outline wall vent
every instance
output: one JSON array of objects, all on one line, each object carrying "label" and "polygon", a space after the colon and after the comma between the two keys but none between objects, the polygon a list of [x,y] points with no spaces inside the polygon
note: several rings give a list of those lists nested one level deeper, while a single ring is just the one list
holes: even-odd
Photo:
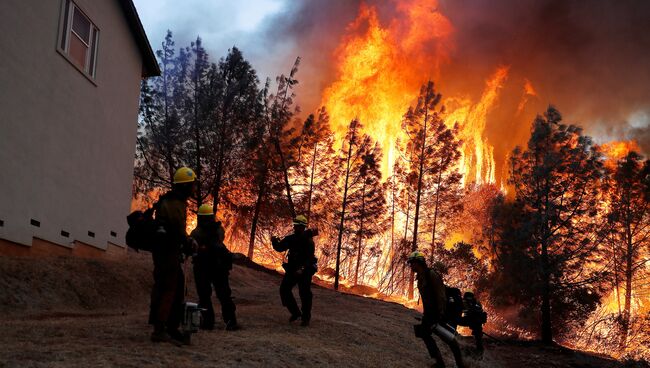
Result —
[{"label": "wall vent", "polygon": [[110,235],[113,237],[117,237],[117,233],[114,231],[110,231]]},{"label": "wall vent", "polygon": [[64,230],[61,230],[60,235],[61,233],[61,236],[68,238],[70,235],[70,233]]},{"label": "wall vent", "polygon": [[0,227],[3,227],[4,225],[4,221],[2,220],[0,220]]},{"label": "wall vent", "polygon": [[91,231],[88,231],[88,236],[93,238],[95,237],[95,233]]},{"label": "wall vent", "polygon": [[34,219],[30,219],[30,223],[31,225],[36,227],[40,227],[40,221],[38,221]]}]

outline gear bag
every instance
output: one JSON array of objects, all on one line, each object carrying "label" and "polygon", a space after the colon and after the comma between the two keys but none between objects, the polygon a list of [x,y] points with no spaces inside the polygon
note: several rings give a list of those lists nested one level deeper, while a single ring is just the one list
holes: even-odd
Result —
[{"label": "gear bag", "polygon": [[153,250],[154,246],[160,238],[160,235],[164,235],[164,228],[158,225],[153,216],[154,208],[152,207],[143,212],[141,211],[135,211],[127,216],[127,220],[129,227],[125,236],[126,244],[131,248],[137,251],[141,250],[150,252]]}]

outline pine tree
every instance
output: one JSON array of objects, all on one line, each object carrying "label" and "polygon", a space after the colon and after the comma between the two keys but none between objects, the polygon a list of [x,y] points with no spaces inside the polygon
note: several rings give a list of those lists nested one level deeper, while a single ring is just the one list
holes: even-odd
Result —
[{"label": "pine tree", "polygon": [[510,182],[514,187],[516,200],[520,207],[518,221],[521,232],[527,234],[527,240],[511,246],[518,247],[522,260],[527,257],[534,266],[526,271],[528,277],[524,288],[532,287],[532,298],[540,302],[542,342],[551,343],[554,335],[553,320],[561,320],[565,317],[580,318],[571,312],[581,304],[581,314],[595,306],[594,299],[597,300],[597,290],[593,290],[592,284],[601,275],[586,266],[595,261],[596,251],[600,240],[598,228],[597,213],[600,197],[599,186],[603,176],[603,168],[601,158],[590,137],[583,135],[581,128],[573,125],[564,125],[560,114],[554,107],[549,107],[544,116],[538,116],[533,123],[530,139],[526,151],[516,147],[510,159]]},{"label": "pine tree", "polygon": [[631,308],[634,288],[645,272],[647,278],[646,264],[650,261],[646,258],[650,244],[650,211],[648,199],[648,188],[643,182],[650,174],[650,160],[643,161],[642,157],[636,152],[630,152],[623,158],[618,160],[610,178],[611,183],[607,195],[609,209],[607,216],[611,231],[609,239],[614,266],[612,271],[615,287],[615,291],[618,295],[619,283],[623,283],[624,297],[624,307],[620,310],[620,294],[619,298],[619,318],[622,326],[621,347],[625,348],[628,332],[630,328]]},{"label": "pine tree", "polygon": [[[444,113],[444,107],[440,105],[442,95],[435,91],[433,81],[422,86],[415,108],[411,106],[404,116],[402,126],[408,138],[406,150],[412,158],[411,165],[411,171],[407,185],[415,192],[415,201],[413,223],[413,234],[411,247],[412,251],[418,248],[418,241],[422,202],[426,196],[427,188],[434,190],[433,194],[432,235],[435,240],[437,222],[441,200],[451,200],[459,186],[460,176],[456,171],[455,167],[460,155],[459,147],[460,143],[456,137],[456,126],[452,129],[447,128],[442,117]],[[409,298],[413,298],[413,289],[414,275],[412,271],[409,278],[408,293]]]},{"label": "pine tree", "polygon": [[[350,234],[350,228],[346,226],[346,220],[350,218],[349,207],[355,196],[357,200],[363,198],[356,194],[359,184],[362,184],[361,168],[365,165],[366,169],[365,177],[370,175],[369,169],[372,160],[378,159],[370,153],[377,148],[370,137],[361,133],[362,125],[357,119],[351,121],[341,149],[340,160],[342,171],[342,176],[343,186],[341,189],[342,194],[341,209],[339,215],[337,245],[334,281],[334,288],[338,290],[341,267],[341,252],[343,244],[343,238],[344,234]],[[348,258],[351,263],[353,249],[350,247]],[[352,269],[348,266],[348,272]],[[365,157],[369,162],[364,161]]]},{"label": "pine tree", "polygon": [[151,78],[142,82],[140,98],[140,106],[136,155],[134,188],[136,193],[146,194],[155,189],[171,187],[173,175],[176,169],[183,160],[186,135],[180,116],[177,102],[179,93],[176,87],[178,83],[178,70],[172,31],[168,31],[160,50],[155,51],[162,71],[160,77]]},{"label": "pine tree", "polygon": [[377,142],[373,146],[368,137],[365,137],[358,150],[359,160],[352,161],[348,189],[346,221],[350,224],[348,231],[353,234],[356,239],[356,245],[352,247],[356,254],[356,266],[354,272],[354,285],[358,284],[360,266],[364,255],[364,241],[382,233],[384,229],[384,219],[386,210],[385,203],[385,187],[381,182],[380,162],[381,158],[381,151]]}]

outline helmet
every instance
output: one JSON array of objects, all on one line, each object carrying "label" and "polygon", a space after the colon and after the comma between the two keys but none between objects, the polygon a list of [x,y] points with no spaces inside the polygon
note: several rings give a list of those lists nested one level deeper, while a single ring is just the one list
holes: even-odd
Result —
[{"label": "helmet", "polygon": [[463,299],[468,299],[472,300],[476,298],[475,297],[474,293],[470,291],[466,291],[463,296]]},{"label": "helmet", "polygon": [[176,184],[193,182],[196,180],[196,176],[193,170],[187,167],[182,167],[178,169],[177,169],[173,177],[173,183]]},{"label": "helmet", "polygon": [[421,262],[426,264],[426,261],[425,256],[422,252],[418,251],[414,251],[408,255],[407,262],[410,263],[416,262]]},{"label": "helmet", "polygon": [[207,204],[204,204],[200,206],[198,210],[197,215],[214,215],[213,207],[211,205]]},{"label": "helmet", "polygon": [[295,225],[301,225],[306,227],[308,225],[308,221],[306,217],[303,215],[299,215],[294,218],[293,223]]}]

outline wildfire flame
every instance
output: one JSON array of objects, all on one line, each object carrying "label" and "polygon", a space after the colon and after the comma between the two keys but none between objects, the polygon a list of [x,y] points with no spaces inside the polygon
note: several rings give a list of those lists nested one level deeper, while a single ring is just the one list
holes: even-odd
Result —
[{"label": "wildfire flame", "polygon": [[[451,24],[447,18],[438,11],[436,0],[415,0],[399,4],[397,10],[402,16],[397,16],[386,28],[380,24],[376,8],[362,4],[358,17],[348,28],[350,36],[346,37],[336,51],[338,78],[323,92],[322,105],[326,106],[332,118],[331,122],[332,128],[339,136],[343,136],[351,119],[358,118],[365,126],[365,132],[381,143],[384,151],[383,173],[386,177],[395,159],[394,148],[395,143],[402,135],[401,120],[408,107],[417,96],[421,84],[427,80],[436,76],[438,67],[445,58],[450,46],[449,37],[453,31]],[[433,45],[434,53],[424,48]]]},{"label": "wildfire flame", "polygon": [[[332,129],[339,137],[343,136],[351,119],[358,118],[365,126],[365,132],[382,144],[384,155],[382,171],[385,177],[389,176],[395,159],[395,143],[405,137],[401,127],[402,116],[417,97],[420,86],[428,80],[438,77],[440,65],[448,59],[448,53],[453,47],[450,39],[453,33],[451,22],[438,10],[438,2],[434,0],[414,0],[400,3],[397,7],[398,14],[386,27],[381,24],[375,6],[362,5],[356,20],[349,25],[348,34],[336,51],[337,67],[337,79],[323,92],[322,105],[326,106],[331,116]],[[487,122],[487,115],[495,105],[508,73],[508,67],[499,67],[487,82],[480,100],[474,104],[469,97],[449,97],[443,101],[449,112],[446,118],[447,125],[459,124],[460,138],[463,142],[460,170],[464,175],[464,183],[491,183],[495,181],[495,165],[492,147],[484,136]],[[535,94],[529,81],[525,87],[529,94]]]},{"label": "wildfire flame", "polygon": [[616,161],[625,157],[629,152],[633,151],[640,152],[640,148],[638,144],[635,140],[630,140],[628,141],[616,141],[605,143],[600,146],[602,152],[606,158],[606,165],[610,167],[615,167]]}]

